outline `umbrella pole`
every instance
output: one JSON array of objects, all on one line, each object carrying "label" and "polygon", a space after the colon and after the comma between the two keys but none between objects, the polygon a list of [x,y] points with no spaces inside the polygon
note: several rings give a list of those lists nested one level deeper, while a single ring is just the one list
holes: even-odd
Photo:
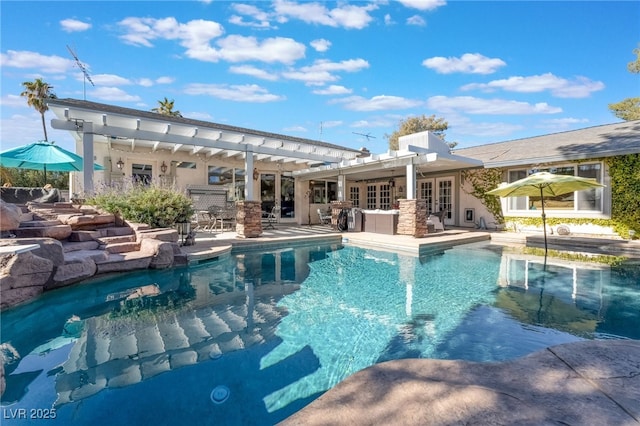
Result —
[{"label": "umbrella pole", "polygon": [[547,245],[546,224],[546,216],[544,208],[544,202],[543,189],[541,185],[540,190],[541,199],[542,211],[543,235],[544,237],[545,259],[545,263],[544,264],[546,268],[547,249]]}]

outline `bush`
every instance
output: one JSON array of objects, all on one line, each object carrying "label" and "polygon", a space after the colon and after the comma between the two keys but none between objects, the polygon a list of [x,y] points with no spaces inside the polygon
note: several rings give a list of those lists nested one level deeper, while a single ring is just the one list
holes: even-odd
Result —
[{"label": "bush", "polygon": [[140,185],[134,185],[124,190],[120,188],[107,188],[99,193],[87,199],[87,203],[113,214],[117,215],[128,221],[147,224],[155,228],[170,227],[179,222],[188,222],[194,212],[191,199],[183,193],[171,188]]}]

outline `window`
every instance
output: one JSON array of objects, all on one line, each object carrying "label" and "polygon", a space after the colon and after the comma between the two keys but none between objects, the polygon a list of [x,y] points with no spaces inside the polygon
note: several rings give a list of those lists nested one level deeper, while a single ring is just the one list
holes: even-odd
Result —
[{"label": "window", "polygon": [[356,208],[360,206],[359,199],[360,194],[359,193],[359,187],[353,186],[354,187],[350,187],[350,200],[352,203],[353,207],[357,207]]},{"label": "window", "polygon": [[295,181],[293,177],[289,176],[280,176],[280,195],[281,217],[285,218],[286,217],[291,218],[295,217],[294,189],[294,185]]},{"label": "window", "polygon": [[433,181],[422,181],[420,183],[419,194],[419,198],[426,200],[427,209],[427,213],[430,214],[433,212]]},{"label": "window", "polygon": [[[602,211],[602,188],[594,188],[577,192],[577,209],[581,211]],[[591,164],[582,164],[578,166],[578,176],[586,178],[594,178],[597,182],[601,183],[602,181],[601,164],[597,163]]]},{"label": "window", "polygon": [[[598,212],[602,211],[602,188],[593,188],[595,189],[584,190],[553,197],[545,196],[545,210],[568,211],[593,211]],[[536,169],[535,172],[544,171],[556,174],[576,176],[596,179],[597,182],[602,183],[602,167],[601,163],[585,163],[573,165],[565,165],[558,167],[540,169]],[[541,203],[541,197],[537,196],[511,197],[507,198],[508,207],[509,211],[526,210],[540,210],[542,206]],[[510,183],[525,177],[534,171],[530,170],[520,169],[522,170],[510,170],[508,175]]]},{"label": "window", "polygon": [[208,185],[221,189],[223,188],[227,190],[229,200],[237,200],[244,199],[244,186],[245,172],[243,169],[235,168],[230,168],[214,166],[208,166]]},{"label": "window", "polygon": [[147,186],[151,184],[152,176],[152,165],[138,164],[134,163],[132,166],[132,176],[135,183],[141,184]]},{"label": "window", "polygon": [[376,209],[377,207],[377,189],[376,185],[367,185],[367,201],[366,203],[367,209]]},{"label": "window", "polygon": [[386,210],[390,209],[391,205],[391,192],[390,188],[391,188],[389,184],[384,184],[380,185],[380,209]]}]

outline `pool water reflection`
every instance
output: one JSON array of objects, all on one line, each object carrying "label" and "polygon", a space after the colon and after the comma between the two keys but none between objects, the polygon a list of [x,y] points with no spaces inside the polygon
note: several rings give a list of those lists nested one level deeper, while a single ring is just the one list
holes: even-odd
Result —
[{"label": "pool water reflection", "polygon": [[[2,313],[2,340],[8,388],[2,398],[3,408],[55,408],[58,424],[92,424],[103,416],[111,424],[272,424],[287,417],[351,374],[376,362],[411,357],[494,361],[514,358],[550,345],[587,338],[640,338],[640,274],[636,268],[548,262],[546,268],[539,258],[517,254],[497,246],[477,244],[455,248],[440,255],[420,258],[354,247],[306,245],[268,252],[248,252],[197,267],[135,273],[113,279],[105,279],[51,292],[34,302]],[[221,405],[212,401],[215,389],[229,389],[228,399]]]}]

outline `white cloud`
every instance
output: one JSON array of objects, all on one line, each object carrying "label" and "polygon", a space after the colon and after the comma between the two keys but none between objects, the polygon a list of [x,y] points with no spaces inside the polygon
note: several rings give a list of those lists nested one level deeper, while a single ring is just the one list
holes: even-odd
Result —
[{"label": "white cloud", "polygon": [[353,96],[334,100],[329,103],[336,104],[343,104],[345,109],[356,111],[369,111],[392,110],[413,108],[422,105],[421,101],[414,100],[396,96],[379,95],[381,96],[375,96],[369,99],[359,96]]},{"label": "white cloud", "polygon": [[365,60],[361,59],[350,59],[337,62],[326,60],[316,60],[312,65],[303,67],[298,70],[291,70],[282,73],[283,77],[293,80],[303,81],[308,85],[323,85],[329,82],[337,81],[340,78],[333,73],[340,72],[356,72],[369,67],[369,63]]},{"label": "white cloud", "polygon": [[[132,85],[133,83],[132,81],[126,78],[117,75],[109,74],[98,74],[91,76],[93,83],[100,86],[117,86]],[[77,80],[83,81],[83,74],[79,72]]]},{"label": "white cloud", "polygon": [[26,98],[21,96],[17,95],[8,94],[0,99],[0,104],[4,107],[17,107],[32,108],[27,105]]},{"label": "white cloud", "polygon": [[365,6],[358,6],[339,3],[337,7],[329,9],[323,4],[319,2],[311,2],[297,3],[284,0],[276,0],[273,5],[276,13],[280,22],[285,22],[289,19],[297,19],[307,23],[335,27],[340,27],[350,29],[361,29],[367,27],[373,18],[369,13],[379,8],[374,4],[369,4]]},{"label": "white cloud", "polygon": [[87,23],[74,19],[65,19],[59,22],[61,26],[63,31],[71,33],[72,32],[80,32],[85,31],[91,28],[93,26],[89,23]]},{"label": "white cloud", "polygon": [[396,23],[392,18],[390,14],[385,14],[384,19],[384,24],[388,26],[393,25]]},{"label": "white cloud", "polygon": [[218,23],[213,21],[199,20],[193,20],[186,23],[180,23],[173,17],[161,19],[148,18],[128,17],[117,23],[126,32],[119,37],[128,44],[149,47],[153,46],[152,41],[157,39],[166,40],[178,40],[181,46],[187,48],[187,54],[193,53],[210,48],[209,41],[220,36],[224,33],[223,27]]},{"label": "white cloud", "polygon": [[490,74],[496,72],[498,68],[506,65],[506,63],[500,59],[496,58],[489,58],[477,53],[464,53],[461,58],[451,57],[447,58],[443,57],[435,57],[426,59],[421,63],[426,67],[432,69],[441,74],[448,74],[456,72],[478,74]]},{"label": "white cloud", "polygon": [[278,80],[278,76],[274,73],[270,73],[262,69],[249,65],[242,65],[240,66],[231,66],[229,69],[230,72],[237,74],[248,75],[257,78],[270,81],[274,81]]},{"label": "white cloud", "polygon": [[418,15],[416,15],[409,17],[406,21],[407,25],[420,26],[426,26],[426,21],[422,17]]},{"label": "white cloud", "polygon": [[112,101],[137,102],[141,100],[140,96],[131,95],[120,89],[116,87],[98,87],[90,92],[90,97],[93,98],[106,101]]},{"label": "white cloud", "polygon": [[284,100],[285,97],[269,93],[267,90],[257,85],[233,85],[211,84],[203,84],[196,83],[188,85],[183,92],[191,95],[206,95],[221,99],[243,102],[262,103]]},{"label": "white cloud", "polygon": [[163,76],[156,79],[156,81],[157,84],[170,84],[174,82],[175,80],[175,78],[167,76]]},{"label": "white cloud", "polygon": [[340,85],[331,85],[327,87],[322,89],[318,89],[313,91],[314,94],[325,95],[341,95],[348,94],[352,93],[352,90]]},{"label": "white cloud", "polygon": [[526,77],[516,76],[505,79],[495,80],[485,84],[477,83],[466,85],[461,88],[463,90],[477,89],[487,91],[492,91],[497,89],[501,89],[507,91],[522,93],[534,93],[546,91],[550,91],[553,96],[561,98],[581,98],[588,97],[592,92],[601,90],[605,87],[604,83],[597,81],[593,81],[585,77],[576,77],[575,80],[568,80],[554,75],[550,73]]},{"label": "white cloud", "polygon": [[0,53],[0,65],[2,68],[9,67],[25,69],[31,68],[50,73],[65,73],[72,69],[76,65],[74,60],[54,55],[48,56],[36,52],[28,51],[20,51],[8,50],[7,53]]},{"label": "white cloud", "polygon": [[290,126],[292,127],[287,127],[283,129],[283,131],[288,132],[292,132],[303,133],[308,132],[308,129],[302,126]]},{"label": "white cloud", "polygon": [[306,46],[290,38],[276,37],[272,38],[268,38],[260,42],[254,37],[248,37],[236,35],[232,35],[224,39],[219,40],[217,44],[221,47],[216,56],[231,62],[251,61],[254,60],[270,63],[278,62],[286,64],[290,64],[305,56]]},{"label": "white cloud", "polygon": [[406,7],[425,11],[428,10],[433,10],[439,7],[446,5],[446,0],[397,0]]},{"label": "white cloud", "polygon": [[514,115],[537,114],[551,114],[563,112],[561,108],[551,106],[546,103],[540,103],[532,104],[524,102],[500,99],[486,99],[464,96],[455,97],[439,96],[435,96],[428,99],[427,103],[427,107],[441,113],[462,112],[472,114],[499,115],[497,114]]},{"label": "white cloud", "polygon": [[329,120],[327,121],[322,121],[321,123],[323,128],[332,128],[340,126],[343,124],[343,121],[339,120]]},{"label": "white cloud", "polygon": [[323,39],[318,39],[311,41],[310,44],[316,51],[321,52],[326,52],[330,48],[332,43],[330,41]]},{"label": "white cloud", "polygon": [[232,4],[231,7],[235,12],[241,15],[248,16],[252,21],[248,22],[241,16],[233,15],[229,20],[230,23],[241,26],[245,26],[260,29],[267,29],[272,28],[270,22],[270,15],[267,13],[252,5],[244,4]]}]

